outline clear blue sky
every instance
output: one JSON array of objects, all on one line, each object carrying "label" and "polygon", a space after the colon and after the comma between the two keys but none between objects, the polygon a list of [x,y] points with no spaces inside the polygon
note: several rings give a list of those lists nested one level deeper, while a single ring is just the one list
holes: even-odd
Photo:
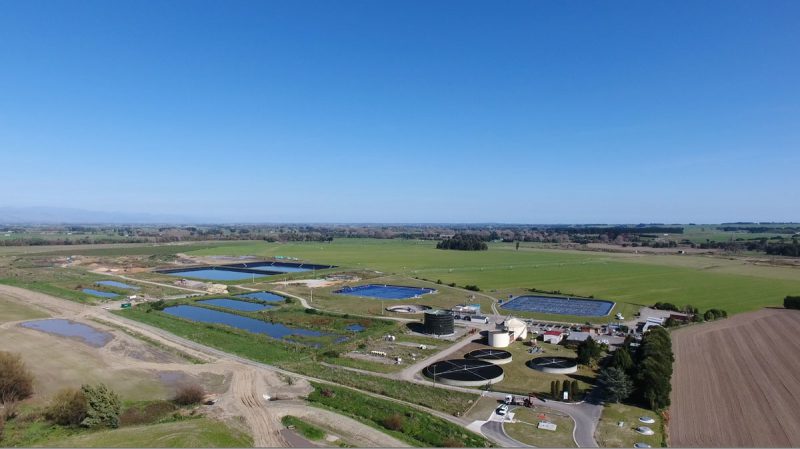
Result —
[{"label": "clear blue sky", "polygon": [[615,1],[611,2],[323,1],[184,2],[180,1],[26,1],[0,1],[0,206],[57,206],[97,210],[179,214],[231,221],[418,222],[716,222],[732,220],[800,220],[800,1]]}]

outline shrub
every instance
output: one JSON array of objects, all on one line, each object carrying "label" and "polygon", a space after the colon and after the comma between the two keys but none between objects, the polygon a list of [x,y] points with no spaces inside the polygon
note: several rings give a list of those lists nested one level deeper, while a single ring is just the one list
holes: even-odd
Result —
[{"label": "shrub", "polygon": [[287,304],[291,304],[295,301],[291,298],[288,298],[288,297],[284,299],[284,303]]},{"label": "shrub", "polygon": [[65,389],[56,394],[45,413],[46,418],[57,424],[64,426],[77,426],[86,418],[88,409],[88,403],[86,397],[81,389]]},{"label": "shrub", "polygon": [[405,422],[405,418],[402,415],[395,413],[382,420],[382,424],[386,429],[397,431],[401,431]]},{"label": "shrub", "polygon": [[88,405],[86,417],[80,424],[85,427],[106,427],[117,428],[119,425],[119,418],[121,411],[121,402],[118,395],[103,384],[96,385],[98,386],[82,385],[81,390],[86,399]]},{"label": "shrub", "polygon": [[125,409],[120,416],[120,426],[142,425],[157,423],[170,413],[176,411],[177,405],[167,401],[154,401],[143,405],[133,406]]},{"label": "shrub", "polygon": [[[10,352],[0,351],[0,403],[8,409],[12,404],[30,397],[33,393],[33,376],[27,368],[20,355]],[[8,411],[5,412],[5,417],[9,417]]]},{"label": "shrub", "polygon": [[800,296],[786,296],[784,300],[784,307],[788,309],[800,309]]},{"label": "shrub", "polygon": [[465,285],[465,289],[470,291],[474,291],[478,292],[481,291],[479,287],[476,285]]},{"label": "shrub", "polygon": [[173,399],[174,403],[184,406],[198,404],[204,400],[206,394],[202,386],[195,384],[189,385],[181,386],[176,393]]},{"label": "shrub", "polygon": [[159,311],[163,310],[166,306],[166,304],[164,300],[159,300],[151,303],[150,302],[150,307],[151,309]]}]

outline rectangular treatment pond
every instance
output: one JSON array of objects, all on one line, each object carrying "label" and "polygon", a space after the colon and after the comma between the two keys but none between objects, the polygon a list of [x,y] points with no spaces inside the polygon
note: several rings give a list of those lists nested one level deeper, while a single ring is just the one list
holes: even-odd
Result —
[{"label": "rectangular treatment pond", "polygon": [[265,304],[229,299],[211,299],[207,300],[203,300],[196,302],[199,304],[205,304],[239,311],[252,312],[273,308],[273,306],[265,305]]},{"label": "rectangular treatment pond", "polygon": [[616,303],[610,301],[579,298],[538,296],[534,295],[525,295],[514,298],[500,306],[502,309],[547,314],[554,314],[593,317],[600,317],[608,315]]},{"label": "rectangular treatment pond", "polygon": [[249,332],[254,333],[264,334],[277,339],[282,339],[291,340],[291,336],[298,336],[319,337],[327,335],[319,331],[307,329],[289,327],[279,323],[271,323],[255,319],[200,307],[184,305],[168,307],[162,311],[170,315],[194,321],[213,324],[220,324],[229,326]]},{"label": "rectangular treatment pond", "polygon": [[332,293],[345,295],[371,298],[375,299],[396,300],[415,298],[419,298],[423,295],[432,293],[437,290],[429,288],[401,286],[380,284],[368,284],[354,287],[345,287]]},{"label": "rectangular treatment pond", "polygon": [[165,270],[159,271],[159,273],[184,278],[191,278],[214,281],[232,281],[252,279],[252,278],[265,276],[268,274],[261,272],[256,272],[242,271],[235,269],[228,269],[213,267],[208,268],[199,268],[180,270]]}]

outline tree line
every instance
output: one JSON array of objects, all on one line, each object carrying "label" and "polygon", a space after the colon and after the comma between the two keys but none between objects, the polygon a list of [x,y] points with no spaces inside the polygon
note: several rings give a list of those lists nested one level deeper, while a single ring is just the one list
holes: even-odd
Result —
[{"label": "tree line", "polygon": [[436,249],[471,251],[477,251],[488,250],[488,246],[486,242],[482,240],[479,236],[472,234],[465,234],[461,233],[454,236],[443,240],[436,244]]},{"label": "tree line", "polygon": [[653,327],[645,334],[638,349],[630,347],[630,341],[614,352],[608,365],[601,371],[598,381],[603,388],[607,400],[613,402],[619,402],[630,398],[637,402],[645,405],[656,412],[662,410],[670,406],[671,379],[673,371],[674,356],[672,350],[671,338],[668,331],[661,327]]}]

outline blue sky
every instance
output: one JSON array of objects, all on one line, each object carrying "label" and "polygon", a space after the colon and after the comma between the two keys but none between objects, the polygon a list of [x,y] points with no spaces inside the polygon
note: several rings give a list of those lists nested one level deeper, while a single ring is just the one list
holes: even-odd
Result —
[{"label": "blue sky", "polygon": [[58,206],[94,210],[179,214],[225,221],[410,222],[717,222],[735,220],[800,220],[798,174],[800,156],[800,1],[716,1],[516,2],[260,1],[240,2],[73,1],[0,1],[0,165],[0,206]]}]

